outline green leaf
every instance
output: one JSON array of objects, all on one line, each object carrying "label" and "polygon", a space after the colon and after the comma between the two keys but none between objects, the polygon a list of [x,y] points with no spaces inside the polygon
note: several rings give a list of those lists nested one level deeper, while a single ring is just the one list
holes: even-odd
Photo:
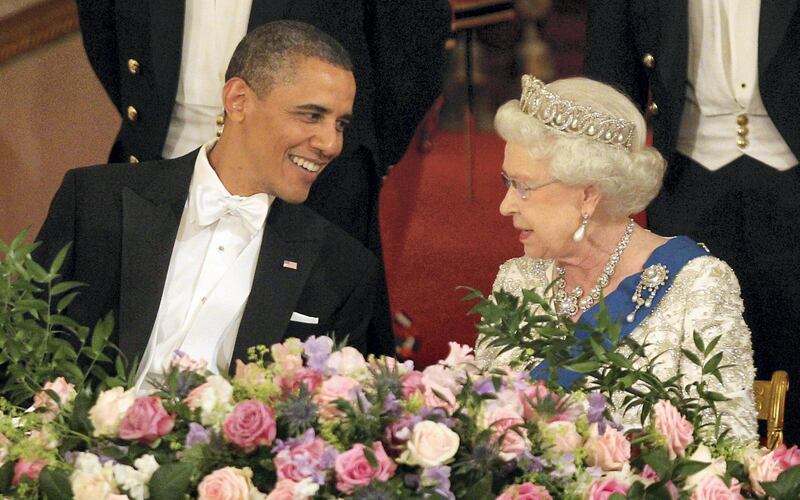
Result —
[{"label": "green leaf", "polygon": [[379,464],[374,452],[371,448],[365,446],[363,449],[363,453],[369,464],[372,468],[378,470]]},{"label": "green leaf", "polygon": [[183,500],[185,495],[190,494],[191,479],[194,469],[192,465],[178,462],[162,465],[154,473],[149,483],[150,497],[153,500]]},{"label": "green leaf", "polygon": [[710,359],[703,367],[702,374],[706,374],[714,372],[717,368],[723,357],[723,353],[719,352]]},{"label": "green leaf", "polygon": [[777,500],[795,500],[800,497],[800,466],[794,466],[782,472],[774,482],[764,482],[760,483],[766,493]]},{"label": "green leaf", "polygon": [[698,331],[694,330],[693,333],[693,339],[695,346],[699,352],[704,352],[705,350],[705,346],[701,335]]},{"label": "green leaf", "polygon": [[698,356],[692,352],[684,348],[680,349],[684,355],[693,363],[698,366],[702,366],[702,363]]},{"label": "green leaf", "polygon": [[52,296],[57,296],[82,286],[85,286],[85,284],[80,282],[74,281],[64,281],[57,284],[52,287],[50,292]]},{"label": "green leaf", "polygon": [[722,338],[722,335],[720,335],[716,337],[706,346],[704,353],[706,356],[712,352],[713,352],[721,338]]},{"label": "green leaf", "polygon": [[61,298],[57,304],[56,309],[57,312],[60,313],[64,311],[79,294],[79,292],[73,292],[68,294]]},{"label": "green leaf", "polygon": [[48,466],[43,469],[40,474],[38,480],[40,490],[44,495],[47,500],[72,500],[73,494],[69,478],[63,470],[55,469]]},{"label": "green leaf", "polygon": [[52,263],[50,267],[50,275],[57,275],[71,247],[72,243],[67,243],[58,253]]},{"label": "green leaf", "polygon": [[671,476],[671,462],[669,458],[667,450],[663,447],[659,447],[654,449],[647,453],[641,455],[642,460],[654,470],[659,477],[666,478]]},{"label": "green leaf", "polygon": [[564,367],[570,370],[580,373],[588,373],[598,369],[604,366],[603,363],[595,361],[585,361],[587,362],[567,363]]},{"label": "green leaf", "polygon": [[5,494],[10,493],[11,485],[14,473],[15,461],[7,461],[0,469],[0,493]]}]

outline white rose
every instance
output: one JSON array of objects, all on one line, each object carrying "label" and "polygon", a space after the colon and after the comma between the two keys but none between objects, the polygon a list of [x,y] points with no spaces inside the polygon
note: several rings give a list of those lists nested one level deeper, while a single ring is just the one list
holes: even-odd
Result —
[{"label": "white rose", "polygon": [[80,453],[75,463],[75,469],[71,475],[70,480],[75,500],[96,500],[109,498],[112,495],[120,493],[115,483],[111,469],[110,464],[101,465],[97,456],[90,453]]},{"label": "white rose", "polygon": [[154,472],[158,469],[159,465],[152,455],[144,455],[134,462],[135,468],[126,465],[116,464],[112,466],[115,481],[121,488],[127,492],[128,496],[131,500],[143,500],[149,497],[149,491],[148,484]]},{"label": "white rose", "polygon": [[185,400],[187,406],[193,410],[199,408],[201,409],[201,424],[208,426],[212,426],[221,425],[228,413],[232,410],[233,388],[229,382],[224,378],[218,375],[213,375],[207,378],[207,382],[192,390],[187,396]]},{"label": "white rose", "polygon": [[423,467],[437,467],[445,463],[454,457],[460,445],[460,439],[458,435],[443,424],[427,420],[423,420],[414,426],[411,437],[406,444],[406,449],[398,460],[409,465],[419,465]]},{"label": "white rose", "polygon": [[368,365],[362,354],[357,349],[348,346],[331,354],[327,361],[326,366],[337,374],[354,378],[362,378],[367,372]]},{"label": "white rose", "polygon": [[573,452],[582,446],[583,439],[577,431],[576,426],[572,421],[555,421],[547,424],[545,434],[547,442],[552,444],[554,451],[561,453]]},{"label": "white rose", "polygon": [[121,387],[116,387],[101,393],[98,398],[95,404],[89,411],[89,418],[93,425],[94,429],[93,435],[96,437],[106,436],[107,437],[116,437],[118,433],[120,423],[126,412],[133,404],[136,398],[136,394],[134,389],[126,391]]}]

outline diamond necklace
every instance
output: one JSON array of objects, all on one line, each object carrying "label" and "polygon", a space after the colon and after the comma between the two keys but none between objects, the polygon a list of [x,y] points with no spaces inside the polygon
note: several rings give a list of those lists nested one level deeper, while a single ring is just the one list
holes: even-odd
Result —
[{"label": "diamond necklace", "polygon": [[633,219],[629,219],[623,236],[609,258],[594,287],[590,290],[588,295],[584,297],[582,287],[577,286],[570,292],[566,292],[565,270],[563,266],[558,266],[556,270],[557,274],[556,283],[557,289],[555,293],[554,303],[558,314],[572,316],[580,310],[582,312],[588,310],[599,300],[602,290],[607,286],[623,252],[627,246],[631,238],[635,224]]}]

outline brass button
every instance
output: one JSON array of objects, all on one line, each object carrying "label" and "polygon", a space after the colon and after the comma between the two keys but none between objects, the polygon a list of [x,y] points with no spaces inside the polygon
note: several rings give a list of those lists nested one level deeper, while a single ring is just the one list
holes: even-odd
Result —
[{"label": "brass button", "polygon": [[135,156],[134,155],[130,155],[128,159],[128,162],[131,163],[139,163],[139,159]]},{"label": "brass button", "polygon": [[743,126],[748,124],[748,117],[746,114],[742,114],[737,116],[737,125]]},{"label": "brass button", "polygon": [[136,75],[140,73],[141,64],[136,60],[134,59],[128,59],[127,64],[128,69],[131,74]]},{"label": "brass button", "polygon": [[223,130],[222,129],[218,129],[216,132],[216,137],[221,137],[223,132]]},{"label": "brass button", "polygon": [[642,59],[642,62],[646,68],[650,69],[654,68],[655,64],[655,59],[653,55],[649,53],[645,53]]},{"label": "brass button", "polygon": [[745,136],[749,133],[749,129],[748,128],[744,126],[739,126],[741,127],[737,127],[737,135],[741,136],[739,137],[743,137]]},{"label": "brass button", "polygon": [[650,102],[647,107],[647,109],[651,114],[656,115],[657,115],[659,111],[658,106],[655,102]]},{"label": "brass button", "polygon": [[746,139],[742,137],[739,137],[737,140],[737,144],[739,148],[745,148],[749,145],[749,141]]},{"label": "brass button", "polygon": [[222,114],[221,114],[216,117],[216,124],[219,126],[224,125],[225,121],[225,116]]},{"label": "brass button", "polygon": [[135,122],[138,118],[138,111],[132,106],[128,106],[126,111],[127,117],[131,122]]}]

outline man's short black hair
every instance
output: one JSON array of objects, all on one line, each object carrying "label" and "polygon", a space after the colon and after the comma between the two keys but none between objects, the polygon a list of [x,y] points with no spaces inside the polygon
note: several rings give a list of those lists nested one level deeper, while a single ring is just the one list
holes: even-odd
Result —
[{"label": "man's short black hair", "polygon": [[307,57],[316,58],[351,72],[353,71],[353,64],[347,51],[334,38],[311,25],[302,22],[281,20],[264,24],[249,32],[241,41],[235,49],[225,75],[226,81],[234,77],[241,77],[261,98],[269,92],[276,83],[289,83],[293,75],[293,69],[298,57]]}]

